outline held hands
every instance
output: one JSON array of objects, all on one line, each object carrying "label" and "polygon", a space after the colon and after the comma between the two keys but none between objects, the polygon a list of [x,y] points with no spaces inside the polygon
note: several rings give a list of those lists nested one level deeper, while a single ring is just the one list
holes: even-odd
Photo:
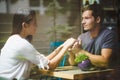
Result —
[{"label": "held hands", "polygon": [[77,53],[81,50],[81,46],[82,42],[81,40],[77,41],[79,40],[76,40],[72,47],[73,48],[69,48],[68,51],[71,51],[73,53]]},{"label": "held hands", "polygon": [[73,53],[77,53],[81,50],[81,46],[82,42],[81,40],[77,40],[73,38],[70,38],[66,40],[62,46],[67,47],[69,49],[67,50]]}]

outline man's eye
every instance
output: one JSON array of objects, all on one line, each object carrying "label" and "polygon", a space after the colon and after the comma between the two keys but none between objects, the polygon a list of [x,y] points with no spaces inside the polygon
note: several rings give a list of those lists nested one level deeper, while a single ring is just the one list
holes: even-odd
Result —
[{"label": "man's eye", "polygon": [[86,17],[85,19],[90,19],[90,17]]}]

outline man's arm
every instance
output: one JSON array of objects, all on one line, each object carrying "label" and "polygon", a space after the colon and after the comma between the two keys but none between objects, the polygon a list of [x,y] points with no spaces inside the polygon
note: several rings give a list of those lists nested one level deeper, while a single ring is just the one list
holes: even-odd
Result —
[{"label": "man's arm", "polygon": [[68,60],[70,65],[76,65],[74,60],[76,56],[75,55],[74,53],[70,52],[69,51],[69,56]]},{"label": "man's arm", "polygon": [[[80,47],[81,43],[82,42],[77,42],[72,46],[74,46],[72,50],[71,48],[71,51],[69,52],[71,52],[69,56],[69,61],[70,65],[75,65],[75,64],[74,60],[77,55],[81,53],[86,54],[89,58],[92,64],[99,67],[107,67],[109,63],[110,58],[112,54],[113,50],[109,48],[103,48],[101,51],[101,55],[97,55],[90,53],[89,52],[84,50]],[[78,45],[79,43],[79,47]]]},{"label": "man's arm", "polygon": [[84,50],[82,50],[79,52],[86,54],[89,58],[92,64],[99,67],[107,67],[109,63],[110,58],[112,53],[112,49],[109,49],[105,48],[107,49],[102,49],[101,51],[101,55],[95,55],[88,52]]}]

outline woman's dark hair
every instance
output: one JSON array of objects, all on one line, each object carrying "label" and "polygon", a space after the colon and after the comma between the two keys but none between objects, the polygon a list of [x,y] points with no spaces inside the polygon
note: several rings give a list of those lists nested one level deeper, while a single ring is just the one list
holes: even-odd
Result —
[{"label": "woman's dark hair", "polygon": [[[17,13],[14,14],[13,19],[13,27],[11,35],[16,34],[20,34],[20,33],[22,29],[22,23],[24,22],[28,24],[31,22],[29,21],[32,21],[35,16],[35,11],[32,11],[28,9],[19,9]],[[31,42],[32,38],[32,35],[29,35],[25,38],[30,42]]]},{"label": "woman's dark hair", "polygon": [[100,17],[101,21],[101,23],[100,21],[101,25],[104,19],[104,11],[101,5],[99,4],[90,4],[92,5],[88,5],[83,8],[82,12],[86,11],[87,10],[91,10],[92,12],[92,14],[96,20],[97,17]]}]

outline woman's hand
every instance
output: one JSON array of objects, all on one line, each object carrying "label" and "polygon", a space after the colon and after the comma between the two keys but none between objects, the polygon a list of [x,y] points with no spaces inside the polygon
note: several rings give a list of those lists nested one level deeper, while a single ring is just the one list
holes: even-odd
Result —
[{"label": "woman's hand", "polygon": [[64,46],[70,48],[68,47],[72,47],[76,40],[77,39],[71,38],[70,38],[66,40],[63,45]]}]

